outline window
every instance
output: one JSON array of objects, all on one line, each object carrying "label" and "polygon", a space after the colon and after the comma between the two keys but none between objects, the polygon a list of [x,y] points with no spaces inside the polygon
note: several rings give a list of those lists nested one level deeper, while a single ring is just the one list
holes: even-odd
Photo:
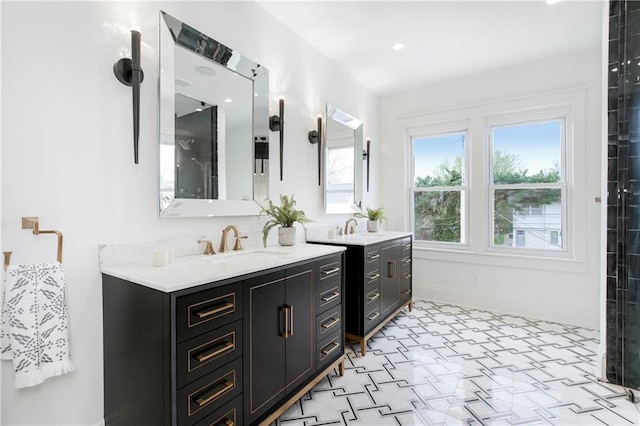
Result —
[{"label": "window", "polygon": [[466,132],[459,132],[427,136],[415,136],[411,138],[413,158],[413,227],[416,240],[466,244],[466,194],[467,190],[466,177],[466,162],[465,158]]},{"label": "window", "polygon": [[[565,121],[563,117],[555,119],[490,127],[491,160],[489,193],[493,233],[492,246],[503,248],[516,247],[526,249],[565,250],[561,237],[564,233],[564,211],[566,203],[566,187],[564,167]],[[516,234],[515,242],[509,237]]]}]

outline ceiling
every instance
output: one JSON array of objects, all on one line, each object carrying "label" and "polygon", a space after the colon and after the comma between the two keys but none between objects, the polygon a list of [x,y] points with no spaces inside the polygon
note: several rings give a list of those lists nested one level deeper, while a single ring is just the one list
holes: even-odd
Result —
[{"label": "ceiling", "polygon": [[[443,80],[487,71],[580,49],[596,48],[601,45],[603,1],[567,0],[549,6],[544,0],[476,1],[373,1],[284,1],[256,0],[262,7],[321,52],[334,61],[375,94],[383,96]],[[406,48],[396,51],[391,47],[394,42],[403,42]]]}]

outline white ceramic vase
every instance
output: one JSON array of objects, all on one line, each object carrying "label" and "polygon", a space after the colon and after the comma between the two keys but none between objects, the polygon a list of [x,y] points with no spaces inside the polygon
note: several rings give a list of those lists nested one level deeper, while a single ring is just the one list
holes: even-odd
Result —
[{"label": "white ceramic vase", "polygon": [[380,222],[378,221],[368,220],[367,223],[367,231],[370,232],[378,232],[380,229]]},{"label": "white ceramic vase", "polygon": [[278,227],[278,241],[280,245],[285,246],[291,246],[295,244],[296,238],[296,227]]}]

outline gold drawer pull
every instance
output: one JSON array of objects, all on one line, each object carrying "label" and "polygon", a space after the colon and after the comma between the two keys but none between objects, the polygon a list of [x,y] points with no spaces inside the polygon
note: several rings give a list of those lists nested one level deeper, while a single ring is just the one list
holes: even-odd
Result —
[{"label": "gold drawer pull", "polygon": [[380,294],[378,293],[374,293],[373,295],[368,297],[369,302],[377,300],[380,296]]},{"label": "gold drawer pull", "polygon": [[324,349],[321,351],[324,356],[328,355],[340,347],[340,345],[338,342],[334,342],[330,345],[333,346],[329,349]]},{"label": "gold drawer pull", "polygon": [[334,292],[331,296],[327,297],[322,297],[322,301],[327,302],[333,301],[334,300],[339,297],[340,297],[340,293],[338,292]]},{"label": "gold drawer pull", "polygon": [[195,355],[195,357],[200,363],[205,362],[212,358],[221,354],[234,348],[234,344],[231,342],[225,342],[221,344],[221,348],[208,352],[206,351],[199,354]]},{"label": "gold drawer pull", "polygon": [[368,320],[372,321],[374,320],[380,315],[379,312],[376,312],[376,313],[368,317]]},{"label": "gold drawer pull", "polygon": [[235,424],[232,420],[228,420],[228,419],[223,423],[227,426],[235,426]]},{"label": "gold drawer pull", "polygon": [[403,259],[402,262],[406,264],[411,263],[412,261],[412,259],[410,258],[406,258],[408,259]]},{"label": "gold drawer pull", "polygon": [[205,405],[218,398],[231,389],[235,386],[233,382],[225,381],[222,385],[223,387],[217,391],[212,393],[208,392],[203,394],[195,399],[195,403],[196,402],[200,408]]},{"label": "gold drawer pull", "polygon": [[195,312],[195,315],[199,318],[205,318],[209,316],[214,315],[219,313],[230,309],[234,307],[234,303],[228,302],[220,306],[218,306],[212,309]]},{"label": "gold drawer pull", "polygon": [[410,243],[408,244],[403,245],[404,250],[405,249],[407,249],[411,248],[411,244]]},{"label": "gold drawer pull", "polygon": [[320,272],[324,275],[330,275],[339,271],[340,271],[340,269],[339,267],[335,267],[327,270],[323,270]]},{"label": "gold drawer pull", "polygon": [[412,275],[410,273],[409,274],[405,274],[401,277],[404,279],[408,279],[411,278]]},{"label": "gold drawer pull", "polygon": [[392,278],[391,279],[395,278],[396,274],[396,261],[394,260],[388,262],[388,278]]},{"label": "gold drawer pull", "polygon": [[375,273],[371,275],[366,276],[368,277],[366,278],[371,281],[378,279],[380,276],[380,274],[379,273]]},{"label": "gold drawer pull", "polygon": [[323,324],[322,325],[323,328],[327,329],[331,328],[336,325],[340,322],[340,318],[338,318],[334,317],[329,323]]},{"label": "gold drawer pull", "polygon": [[368,257],[369,260],[374,260],[379,258],[380,256],[379,254],[375,254]]},{"label": "gold drawer pull", "polygon": [[410,289],[406,289],[401,292],[403,293],[401,294],[406,295],[411,293],[411,290]]}]

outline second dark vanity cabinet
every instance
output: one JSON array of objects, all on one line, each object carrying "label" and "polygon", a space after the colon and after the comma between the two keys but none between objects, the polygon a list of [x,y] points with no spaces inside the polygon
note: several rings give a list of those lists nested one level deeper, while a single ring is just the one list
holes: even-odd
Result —
[{"label": "second dark vanity cabinet", "polygon": [[378,243],[362,245],[345,242],[331,242],[323,240],[318,242],[324,244],[328,243],[346,246],[345,268],[346,280],[344,303],[345,307],[345,322],[346,338],[360,342],[362,355],[366,355],[366,342],[400,311],[406,306],[412,309],[412,238],[409,234],[399,233],[395,238],[383,239]]}]

